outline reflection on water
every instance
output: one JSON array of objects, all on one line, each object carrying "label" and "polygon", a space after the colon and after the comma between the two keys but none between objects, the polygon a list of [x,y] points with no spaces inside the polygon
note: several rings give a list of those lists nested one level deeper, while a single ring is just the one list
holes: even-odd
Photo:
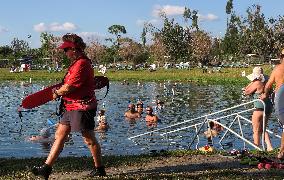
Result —
[{"label": "reflection on water", "polygon": [[[102,99],[105,93],[104,89],[97,92],[97,96],[100,100],[98,109],[105,108],[108,121],[110,128],[107,132],[97,133],[97,138],[100,140],[103,154],[108,155],[114,154],[114,155],[137,154],[164,149],[182,149],[187,147],[196,129],[188,129],[179,133],[174,133],[166,137],[154,133],[134,141],[128,140],[129,137],[186,120],[236,105],[242,103],[241,94],[241,87],[219,86],[203,86],[186,83],[173,83],[169,82],[161,83],[132,83],[125,85],[118,82],[112,82],[110,86],[110,91],[107,97]],[[46,156],[50,148],[50,144],[35,143],[25,140],[26,138],[39,133],[41,129],[48,126],[47,120],[51,118],[56,122],[58,118],[52,115],[56,111],[57,102],[50,102],[40,107],[28,112],[22,112],[23,117],[20,120],[17,110],[22,98],[27,94],[31,92],[35,92],[41,89],[45,83],[34,84],[27,86],[23,86],[19,83],[6,82],[0,84],[0,142],[0,157],[25,157]],[[152,106],[161,121],[156,124],[147,124],[145,120],[146,113],[142,113],[142,118],[134,121],[129,121],[124,118],[124,113],[127,109],[128,104],[132,103],[136,104],[137,100],[141,100],[146,108],[147,105]],[[64,149],[61,154],[63,156],[71,155],[76,156],[89,155],[88,147],[84,144],[80,133],[74,133],[71,140],[66,143]],[[237,146],[232,135],[228,135],[228,146]],[[163,108],[155,108],[157,99],[163,101]],[[251,135],[251,128],[248,124],[244,130],[247,135]],[[201,139],[201,143],[206,143],[206,138]],[[269,128],[278,130],[276,125],[275,125]],[[278,145],[280,140],[272,140]],[[239,143],[240,147],[243,144]]]}]

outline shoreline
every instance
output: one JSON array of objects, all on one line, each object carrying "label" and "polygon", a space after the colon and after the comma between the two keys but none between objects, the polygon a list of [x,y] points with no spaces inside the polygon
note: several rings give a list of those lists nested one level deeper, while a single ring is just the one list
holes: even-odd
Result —
[{"label": "shoreline", "polygon": [[[214,178],[223,179],[282,179],[284,175],[284,171],[279,169],[265,170],[258,170],[257,166],[241,165],[238,159],[220,155],[217,153],[204,154],[199,151],[194,151],[176,151],[134,156],[106,156],[102,158],[105,163],[107,176],[102,179],[216,179]],[[91,179],[86,176],[92,170],[92,161],[91,157],[62,157],[57,160],[54,166],[50,179]],[[6,159],[0,158],[0,179],[35,179],[35,178],[28,169],[34,165],[41,165],[45,158],[38,158],[20,159],[10,158]]]}]

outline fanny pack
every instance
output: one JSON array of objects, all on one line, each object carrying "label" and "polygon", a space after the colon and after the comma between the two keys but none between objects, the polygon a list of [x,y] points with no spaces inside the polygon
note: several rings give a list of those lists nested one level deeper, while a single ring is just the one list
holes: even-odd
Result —
[{"label": "fanny pack", "polygon": [[85,111],[92,110],[97,108],[97,99],[96,101],[95,97],[90,98],[92,99],[86,100],[77,100],[73,101],[67,100],[69,101],[65,100],[64,99],[64,104],[65,108],[67,111],[76,110]]}]

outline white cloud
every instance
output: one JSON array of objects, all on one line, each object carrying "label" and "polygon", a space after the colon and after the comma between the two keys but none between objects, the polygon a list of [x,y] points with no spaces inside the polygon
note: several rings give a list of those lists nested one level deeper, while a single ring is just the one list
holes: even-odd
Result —
[{"label": "white cloud", "polygon": [[[159,5],[155,5],[153,10],[152,13],[153,16],[157,18],[161,16],[160,15],[161,13],[165,13],[166,16],[172,16],[179,15],[183,15],[185,8],[185,6],[179,6],[167,5],[163,6]],[[206,14],[208,15],[198,14],[198,16],[200,21],[214,21],[219,19],[218,16],[215,15],[211,13]]]},{"label": "white cloud", "polygon": [[55,23],[50,24],[49,29],[52,31],[72,31],[77,29],[76,25],[75,25],[72,23],[67,22],[63,24]]},{"label": "white cloud", "polygon": [[86,38],[104,38],[107,36],[102,34],[101,34],[97,32],[80,32],[82,33],[78,33],[78,35],[85,39]]},{"label": "white cloud", "polygon": [[178,6],[166,5],[164,6],[156,5],[153,10],[152,13],[153,16],[155,17],[159,17],[161,13],[165,13],[167,16],[182,15],[184,13],[185,7],[186,6]]},{"label": "white cloud", "polygon": [[37,32],[51,31],[54,32],[69,31],[73,31],[77,29],[77,26],[75,24],[68,22],[66,22],[62,24],[55,22],[48,25],[46,25],[46,24],[42,22],[43,23],[41,23],[34,25],[34,30]]},{"label": "white cloud", "polygon": [[99,41],[103,41],[106,37],[107,39],[107,36],[103,34],[101,34],[97,32],[82,32],[77,34],[79,35],[79,36],[83,38],[85,42],[91,42],[95,40]]},{"label": "white cloud", "polygon": [[4,27],[1,27],[0,25],[0,33],[3,33],[8,32],[8,29]]},{"label": "white cloud", "polygon": [[217,16],[213,14],[210,13],[206,15],[198,14],[198,16],[200,21],[214,21],[219,19],[218,16]]},{"label": "white cloud", "polygon": [[40,23],[36,25],[34,25],[34,29],[33,27],[34,31],[39,32],[43,32],[47,30],[47,28],[44,23]]}]

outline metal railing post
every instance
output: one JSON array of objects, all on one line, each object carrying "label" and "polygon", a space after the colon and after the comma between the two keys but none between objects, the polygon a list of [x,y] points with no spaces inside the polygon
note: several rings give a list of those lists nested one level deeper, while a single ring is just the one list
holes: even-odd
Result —
[{"label": "metal railing post", "polygon": [[[227,129],[222,137],[219,142],[220,144],[228,132],[230,130]],[[231,127],[234,123],[236,120],[236,119],[235,117],[233,121],[229,126],[230,129]]]},{"label": "metal railing post", "polygon": [[205,119],[196,133],[188,147],[189,150],[191,146],[196,138],[203,127],[204,125],[208,120],[208,116],[205,116]]},{"label": "metal railing post", "polygon": [[265,101],[260,100],[263,105],[264,108],[263,113],[263,119],[262,123],[263,121],[262,136],[262,148],[264,152],[265,150],[265,139],[266,125],[266,115],[265,110],[266,112],[266,106],[264,102]]},{"label": "metal railing post", "polygon": [[[196,147],[194,148],[198,149],[198,146],[200,141],[199,136],[197,136],[197,140]],[[197,133],[198,132],[197,125],[195,125],[195,132]],[[189,146],[189,148],[190,148],[190,147]]]},{"label": "metal railing post", "polygon": [[[241,137],[244,138],[244,137],[241,124],[240,119],[238,114],[237,117],[237,118],[240,130],[241,134]],[[243,144],[244,142],[244,149],[246,146],[246,144],[244,140]]]}]

